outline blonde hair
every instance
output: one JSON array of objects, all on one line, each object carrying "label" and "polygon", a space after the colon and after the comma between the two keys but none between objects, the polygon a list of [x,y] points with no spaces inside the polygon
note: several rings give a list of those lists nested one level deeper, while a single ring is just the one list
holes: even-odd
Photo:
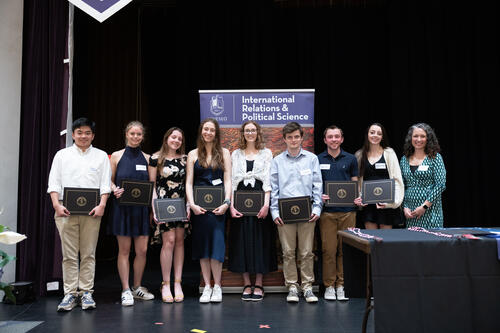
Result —
[{"label": "blonde hair", "polygon": [[126,135],[131,128],[134,127],[138,127],[141,129],[143,136],[141,143],[144,141],[146,131],[144,125],[140,122],[136,120],[134,121],[132,121],[127,124],[124,131],[125,137],[125,145],[129,144],[128,143],[127,140]]}]

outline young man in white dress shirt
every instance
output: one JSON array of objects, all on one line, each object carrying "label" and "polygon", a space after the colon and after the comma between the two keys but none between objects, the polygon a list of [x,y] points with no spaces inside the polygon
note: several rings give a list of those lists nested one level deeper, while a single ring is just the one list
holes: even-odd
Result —
[{"label": "young man in white dress shirt", "polygon": [[[80,302],[83,310],[96,308],[92,295],[94,283],[95,267],[95,253],[99,232],[100,224],[111,189],[111,170],[108,155],[103,151],[96,148],[91,145],[95,135],[95,123],[85,118],[79,118],[73,122],[72,131],[73,145],[58,151],[53,160],[49,176],[47,191],[50,195],[55,212],[55,221],[60,235],[62,248],[63,260],[62,264],[63,268],[64,298],[58,306],[58,311],[70,311]],[[97,206],[92,209],[88,216],[82,215],[71,215],[67,208],[62,205],[64,187],[91,188],[97,188],[100,192],[100,201]]]},{"label": "young man in white dress shirt", "polygon": [[[310,152],[302,149],[303,135],[303,128],[297,122],[290,122],[283,127],[283,137],[287,146],[286,150],[274,158],[271,164],[271,204],[270,208],[273,220],[278,226],[279,237],[283,251],[283,270],[286,286],[289,291],[287,298],[287,302],[299,302],[299,291],[297,267],[296,261],[298,256],[300,260],[301,287],[305,300],[309,303],[317,302],[318,298],[313,294],[312,285],[314,281],[314,257],[313,248],[315,224],[320,215],[322,204],[321,198],[322,192],[322,181],[319,163],[317,156]],[[312,204],[312,213],[308,222],[285,224],[279,214],[278,198],[292,198],[301,196],[310,196]]]}]

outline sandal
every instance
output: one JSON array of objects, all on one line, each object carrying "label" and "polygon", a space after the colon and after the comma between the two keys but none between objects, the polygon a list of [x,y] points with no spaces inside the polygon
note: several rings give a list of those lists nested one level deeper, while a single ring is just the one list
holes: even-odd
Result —
[{"label": "sandal", "polygon": [[264,288],[261,286],[255,285],[254,288],[254,292],[256,288],[257,289],[260,289],[262,291],[262,295],[256,294],[253,292],[251,296],[251,300],[254,301],[261,301],[263,299],[264,295]]},{"label": "sandal", "polygon": [[[183,302],[184,298],[184,294],[182,293],[179,295],[175,294],[174,302],[175,301],[177,303]],[[175,283],[179,283],[180,284],[182,280],[175,280],[174,284]]]},{"label": "sandal", "polygon": [[169,290],[170,292],[170,281],[162,281],[161,285],[160,292],[162,296],[162,301],[165,303],[173,303],[174,301],[173,297],[171,295],[164,297],[163,294],[163,287],[167,287]]},{"label": "sandal", "polygon": [[248,288],[251,288],[252,290],[252,286],[251,285],[247,285],[243,287],[243,291],[242,294],[241,299],[245,301],[251,301],[252,299],[252,293],[254,292],[252,292],[249,294],[245,294],[245,290]]}]

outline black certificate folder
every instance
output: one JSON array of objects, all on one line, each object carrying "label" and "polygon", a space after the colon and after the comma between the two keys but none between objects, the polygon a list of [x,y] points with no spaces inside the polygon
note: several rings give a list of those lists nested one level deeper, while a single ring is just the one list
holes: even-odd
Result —
[{"label": "black certificate folder", "polygon": [[354,181],[325,181],[325,192],[331,199],[325,202],[325,206],[330,207],[346,207],[355,206],[354,200],[358,195],[358,182]]},{"label": "black certificate folder", "polygon": [[303,196],[301,197],[296,197],[290,198],[278,199],[279,211],[280,216],[283,222],[287,224],[290,223],[295,223],[306,222],[310,220],[311,214],[311,201],[309,196]]},{"label": "black certificate folder", "polygon": [[234,191],[234,207],[241,213],[246,216],[255,216],[258,214],[264,203],[264,191]]},{"label": "black certificate folder", "polygon": [[169,198],[165,199],[154,199],[154,205],[156,217],[159,222],[167,222],[182,221],[187,219],[185,202],[184,198]]},{"label": "black certificate folder", "polygon": [[125,190],[119,200],[119,205],[145,206],[150,206],[151,203],[153,187],[154,183],[149,181],[131,180],[123,179],[120,186]]},{"label": "black certificate folder", "polygon": [[224,190],[223,186],[194,186],[194,199],[196,204],[205,209],[213,210],[223,204],[224,197]]},{"label": "black certificate folder", "polygon": [[379,180],[369,181],[363,182],[362,191],[362,199],[363,203],[367,204],[382,203],[393,203],[395,194],[395,183],[394,179],[385,179]]},{"label": "black certificate folder", "polygon": [[87,188],[79,188],[65,187],[63,193],[63,206],[73,215],[88,215],[92,209],[94,209],[99,203],[100,198],[100,194],[99,189]]}]

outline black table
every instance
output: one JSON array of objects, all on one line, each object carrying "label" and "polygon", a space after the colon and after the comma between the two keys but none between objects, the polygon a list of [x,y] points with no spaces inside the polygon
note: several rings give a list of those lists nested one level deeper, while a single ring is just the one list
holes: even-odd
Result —
[{"label": "black table", "polygon": [[498,257],[497,241],[493,238],[467,239],[460,235],[474,229],[442,229],[442,233],[455,236],[449,237],[404,229],[382,230],[366,230],[362,229],[361,233],[380,238],[381,240],[368,239],[349,231],[339,231],[342,242],[363,251],[367,257],[367,306],[363,330],[371,307],[370,296],[374,295],[375,332],[496,332],[500,330],[496,322],[500,312],[500,261]]}]

